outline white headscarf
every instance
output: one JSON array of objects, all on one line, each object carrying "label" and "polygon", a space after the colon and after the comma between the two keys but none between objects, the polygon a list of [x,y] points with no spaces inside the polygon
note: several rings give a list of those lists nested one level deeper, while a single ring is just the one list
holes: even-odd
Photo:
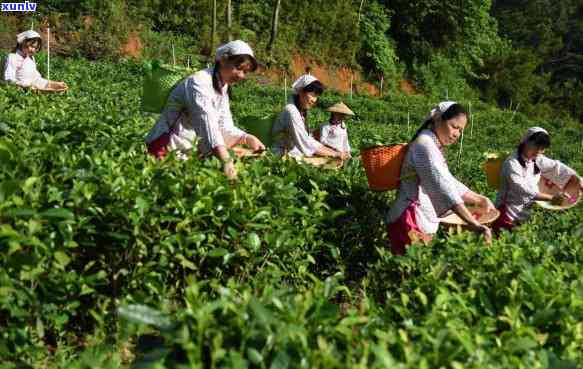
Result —
[{"label": "white headscarf", "polygon": [[27,30],[29,31],[25,31],[17,35],[17,43],[20,44],[21,44],[27,40],[32,39],[38,38],[41,39],[41,35],[38,33],[32,30]]},{"label": "white headscarf", "polygon": [[240,40],[236,40],[227,43],[217,48],[216,52],[216,56],[215,60],[218,61],[220,60],[222,56],[227,55],[231,56],[238,55],[248,55],[256,62],[253,50],[251,48],[246,42]]},{"label": "white headscarf", "polygon": [[535,134],[541,132],[545,133],[545,134],[549,135],[547,131],[544,129],[540,127],[530,127],[526,132],[521,141],[521,144],[525,143],[527,140]]},{"label": "white headscarf", "polygon": [[303,88],[316,81],[317,81],[317,78],[309,74],[306,74],[301,76],[292,84],[292,88],[295,95],[299,94]]},{"label": "white headscarf", "polygon": [[436,107],[432,109],[428,116],[424,119],[424,123],[425,122],[433,118],[435,118],[439,117],[444,113],[452,106],[458,103],[454,101],[444,101],[439,103]]}]

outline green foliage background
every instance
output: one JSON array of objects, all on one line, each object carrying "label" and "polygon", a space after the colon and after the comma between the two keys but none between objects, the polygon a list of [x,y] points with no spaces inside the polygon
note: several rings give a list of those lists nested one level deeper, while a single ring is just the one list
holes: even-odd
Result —
[{"label": "green foliage background", "polygon": [[[432,96],[443,98],[448,90],[478,96],[484,101],[549,119],[559,115],[569,115],[577,119],[583,114],[580,104],[583,88],[583,4],[581,0],[552,1],[548,0],[467,0],[450,2],[437,0],[314,0],[282,1],[279,32],[271,56],[265,52],[269,39],[274,0],[232,0],[233,23],[230,31],[233,37],[241,38],[253,44],[262,61],[270,65],[288,67],[293,54],[297,53],[322,64],[349,66],[361,70],[376,84],[382,74],[388,87],[395,88],[402,77],[414,81],[421,91]],[[185,63],[187,58],[211,54],[211,0],[170,0],[121,1],[88,0],[78,1],[51,0],[41,3],[38,13],[16,16],[21,23],[9,22],[5,36],[29,25],[32,16],[38,21],[47,20],[61,32],[80,32],[80,37],[70,39],[68,45],[63,45],[62,52],[96,58],[119,58],[119,45],[124,42],[129,32],[139,31],[145,45],[144,56],[171,59],[170,43],[174,42],[179,62]],[[217,43],[227,40],[226,12],[227,0],[217,0],[218,32]],[[6,48],[12,46],[6,37],[0,40]],[[86,21],[88,16],[94,20],[89,27]]]}]

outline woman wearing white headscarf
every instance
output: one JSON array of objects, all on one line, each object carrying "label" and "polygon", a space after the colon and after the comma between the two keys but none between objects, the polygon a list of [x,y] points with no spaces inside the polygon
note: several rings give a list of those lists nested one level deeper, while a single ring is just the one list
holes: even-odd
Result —
[{"label": "woman wearing white headscarf", "polygon": [[256,70],[257,62],[250,46],[242,41],[236,40],[217,48],[215,67],[202,70],[179,82],[171,92],[166,106],[157,122],[145,139],[149,153],[161,159],[170,151],[177,151],[180,158],[185,158],[197,142],[198,153],[201,157],[213,154],[222,161],[225,175],[231,178],[237,175],[232,159],[227,150],[238,144],[245,144],[255,151],[265,150],[265,146],[255,137],[236,127],[231,114],[228,90],[229,86],[245,79],[247,74]]},{"label": "woman wearing white headscarf", "polygon": [[430,114],[409,144],[401,169],[401,179],[396,200],[392,205],[387,216],[389,238],[392,252],[399,255],[404,254],[407,247],[416,240],[429,241],[438,230],[440,216],[451,210],[459,216],[476,232],[484,234],[488,243],[491,239],[491,230],[477,222],[464,204],[480,205],[489,211],[495,208],[489,199],[473,192],[454,177],[449,170],[444,154],[444,147],[456,143],[467,123],[467,115],[465,109],[457,102],[447,101],[439,104]]},{"label": "woman wearing white headscarf", "polygon": [[298,78],[292,86],[293,94],[284,110],[277,118],[272,128],[272,133],[275,141],[272,148],[275,154],[280,155],[287,155],[298,158],[304,156],[308,157],[315,156],[320,156],[333,157],[345,159],[346,154],[327,147],[319,142],[309,134],[309,130],[307,122],[308,110],[312,108],[316,103],[319,95],[323,94],[324,88],[323,84],[311,75],[307,74]]},{"label": "woman wearing white headscarf", "polygon": [[13,53],[8,55],[4,68],[3,79],[7,82],[15,84],[22,87],[48,91],[62,91],[68,89],[67,85],[63,82],[50,81],[43,78],[37,69],[34,55],[41,49],[42,43],[41,35],[32,30],[28,30],[17,35],[17,44]]},{"label": "woman wearing white headscarf", "polygon": [[493,225],[493,229],[498,233],[503,229],[511,230],[515,226],[527,220],[529,216],[529,209],[535,201],[561,201],[568,196],[560,192],[554,196],[539,192],[538,184],[542,176],[560,188],[565,188],[572,180],[579,184],[580,190],[583,190],[583,181],[574,170],[557,160],[553,160],[543,155],[545,149],[549,147],[551,143],[549,133],[541,127],[532,127],[527,130],[516,150],[503,163],[501,175],[501,187],[497,196],[496,204],[501,214]]}]

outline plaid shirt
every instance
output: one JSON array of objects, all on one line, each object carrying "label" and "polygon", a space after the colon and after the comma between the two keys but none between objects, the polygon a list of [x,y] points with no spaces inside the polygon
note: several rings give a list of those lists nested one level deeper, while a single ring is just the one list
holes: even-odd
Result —
[{"label": "plaid shirt", "polygon": [[[417,139],[408,145],[408,149],[401,169],[401,180],[396,200],[392,205],[387,215],[388,224],[396,221],[407,208],[413,203],[417,205],[415,211],[416,219],[421,232],[428,234],[432,234],[437,232],[439,224],[439,217],[456,205],[463,203],[462,196],[470,190],[453,176],[449,170],[439,142],[435,134],[430,130],[424,130]],[[412,176],[413,178],[403,178]]]}]

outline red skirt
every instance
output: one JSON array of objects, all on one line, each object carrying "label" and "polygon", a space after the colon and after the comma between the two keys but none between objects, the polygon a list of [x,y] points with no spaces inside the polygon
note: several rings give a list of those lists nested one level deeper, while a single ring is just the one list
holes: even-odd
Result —
[{"label": "red skirt", "polygon": [[171,132],[165,133],[155,140],[147,144],[147,148],[148,152],[156,158],[161,160],[165,157],[168,152],[168,146],[170,139]]},{"label": "red skirt", "polygon": [[432,239],[431,235],[423,233],[417,224],[416,219],[415,210],[418,205],[418,202],[412,202],[395,222],[388,224],[387,229],[392,253],[396,255],[401,255],[405,254],[406,248],[414,242],[420,241],[427,243]]},{"label": "red skirt", "polygon": [[515,224],[507,213],[507,209],[506,205],[502,205],[497,209],[500,211],[500,215],[492,225],[492,229],[498,236],[503,229],[505,229],[511,232]]}]

